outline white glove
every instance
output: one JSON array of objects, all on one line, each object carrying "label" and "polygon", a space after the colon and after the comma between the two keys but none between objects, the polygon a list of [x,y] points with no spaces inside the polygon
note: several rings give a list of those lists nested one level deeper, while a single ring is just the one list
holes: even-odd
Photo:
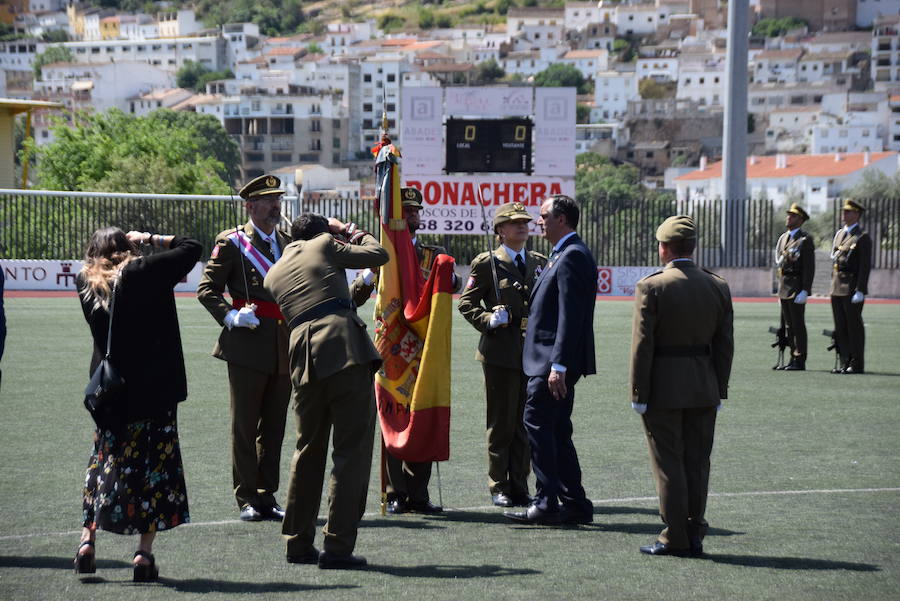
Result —
[{"label": "white glove", "polygon": [[808,297],[808,293],[804,290],[795,296],[794,303],[797,304],[806,304]]},{"label": "white glove", "polygon": [[373,284],[376,274],[372,269],[368,268],[362,272],[362,279],[364,284],[368,286]]},{"label": "white glove", "polygon": [[725,406],[721,403],[715,407],[717,413],[723,409],[724,407]]},{"label": "white glove", "polygon": [[857,291],[852,295],[851,299],[851,303],[857,304],[863,302],[865,297],[865,296],[862,292],[858,291]]},{"label": "white glove", "polygon": [[632,402],[631,405],[632,407],[638,414],[643,415],[647,410],[648,405],[645,403],[638,403]]},{"label": "white glove", "polygon": [[245,327],[253,329],[259,325],[259,320],[255,314],[255,305],[243,306],[240,310],[231,309],[224,319],[225,324],[230,330],[234,327]]},{"label": "white glove", "polygon": [[508,311],[504,306],[499,308],[495,309],[491,315],[488,327],[490,329],[495,329],[501,326],[509,323],[509,315]]}]

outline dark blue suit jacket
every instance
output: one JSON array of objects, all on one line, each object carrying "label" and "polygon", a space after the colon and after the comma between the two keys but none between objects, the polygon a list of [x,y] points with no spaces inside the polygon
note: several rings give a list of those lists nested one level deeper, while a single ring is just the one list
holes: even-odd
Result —
[{"label": "dark blue suit jacket", "polygon": [[597,266],[591,252],[578,235],[574,234],[565,241],[561,249],[548,263],[533,288],[530,304],[530,311],[523,351],[523,368],[527,376],[549,376],[552,362],[565,366],[569,377],[577,377],[596,373],[593,328],[593,317],[597,288]]}]

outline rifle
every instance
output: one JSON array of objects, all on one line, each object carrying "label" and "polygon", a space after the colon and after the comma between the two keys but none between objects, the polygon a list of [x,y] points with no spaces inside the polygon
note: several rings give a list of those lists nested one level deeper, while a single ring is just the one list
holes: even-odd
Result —
[{"label": "rifle", "polygon": [[790,347],[789,335],[788,334],[789,329],[782,314],[780,323],[780,327],[776,328],[771,325],[768,329],[769,333],[775,334],[775,342],[770,345],[773,348],[778,347],[777,362],[772,368],[774,370],[778,370],[785,367],[784,357],[785,349]]},{"label": "rifle", "polygon": [[834,330],[823,329],[822,334],[830,339],[830,344],[826,347],[826,351],[835,351],[835,365],[834,370],[838,370],[840,363],[840,359],[841,355],[840,350]]}]

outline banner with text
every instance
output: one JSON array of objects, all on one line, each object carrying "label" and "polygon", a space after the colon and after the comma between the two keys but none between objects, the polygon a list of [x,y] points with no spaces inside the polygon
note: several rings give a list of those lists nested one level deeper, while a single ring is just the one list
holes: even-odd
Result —
[{"label": "banner with text", "polygon": [[[520,202],[536,220],[539,214],[540,201],[548,195],[561,193],[574,197],[575,189],[574,179],[561,177],[513,175],[473,175],[463,178],[456,176],[408,176],[403,172],[403,186],[418,188],[423,193],[424,207],[420,214],[421,226],[419,231],[430,234],[482,234],[485,217],[490,228],[496,208],[507,203]],[[532,221],[532,231],[536,233],[537,229]],[[479,203],[484,205],[484,217]]]},{"label": "banner with text", "polygon": [[404,173],[413,174],[423,173],[440,174],[443,169],[443,87],[418,87],[416,88],[405,88],[402,93],[401,110],[401,135],[402,169]]},{"label": "banner with text", "polygon": [[538,87],[535,91],[536,95],[533,162],[535,175],[562,175],[575,173],[576,99],[576,89],[572,88]]},{"label": "banner with text", "polygon": [[597,269],[598,296],[633,296],[637,282],[644,277],[660,270],[659,266],[626,266],[620,267],[602,266]]},{"label": "banner with text", "polygon": [[[6,279],[5,290],[41,290],[76,291],[75,279],[82,267],[82,260],[12,260],[2,259],[0,265]],[[175,288],[175,292],[191,292],[196,291],[206,262],[198,262],[189,274]]]},{"label": "banner with text", "polygon": [[445,92],[445,113],[450,116],[465,117],[487,117],[496,118],[532,115],[534,107],[533,87],[459,87],[437,88]]}]

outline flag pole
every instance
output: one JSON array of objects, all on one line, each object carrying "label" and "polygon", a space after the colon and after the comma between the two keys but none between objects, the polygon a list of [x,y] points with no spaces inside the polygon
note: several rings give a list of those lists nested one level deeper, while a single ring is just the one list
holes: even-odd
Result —
[{"label": "flag pole", "polygon": [[[380,512],[383,517],[387,512],[387,451],[384,438],[384,433],[379,426],[379,437],[381,442],[380,465]],[[386,91],[383,89],[382,139],[388,134],[388,120],[386,112]],[[384,194],[382,193],[378,207],[379,212],[387,210],[390,216],[390,209],[384,207]],[[379,214],[379,221],[381,222],[382,232],[384,232],[384,221]]]}]

